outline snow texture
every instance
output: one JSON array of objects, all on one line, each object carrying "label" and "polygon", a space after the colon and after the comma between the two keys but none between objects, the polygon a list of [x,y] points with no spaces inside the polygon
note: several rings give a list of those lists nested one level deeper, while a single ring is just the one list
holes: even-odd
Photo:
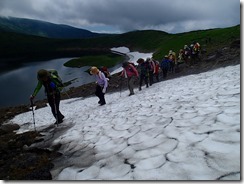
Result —
[{"label": "snow texture", "polygon": [[[142,88],[142,91],[135,90],[135,96],[128,96],[129,92],[127,90],[121,93],[106,94],[105,97],[107,102],[106,106],[98,106],[98,97],[68,99],[61,101],[60,110],[65,116],[64,122],[57,127],[53,125],[55,121],[48,107],[36,110],[35,115],[37,130],[45,134],[45,144],[36,142],[36,145],[52,148],[61,144],[60,151],[63,155],[54,161],[54,167],[51,172],[54,180],[240,180],[240,64],[208,72],[160,82],[152,85],[148,88]],[[20,133],[27,131],[34,130],[32,116],[32,111],[18,115],[9,122],[21,125]]]}]

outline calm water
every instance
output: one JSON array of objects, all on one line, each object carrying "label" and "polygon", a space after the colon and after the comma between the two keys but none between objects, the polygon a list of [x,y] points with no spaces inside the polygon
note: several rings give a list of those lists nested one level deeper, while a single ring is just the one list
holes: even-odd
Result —
[{"label": "calm water", "polygon": [[[0,103],[0,107],[12,106],[16,105],[25,104],[29,104],[29,97],[33,92],[37,84],[37,71],[40,69],[56,69],[64,82],[77,78],[71,85],[66,88],[79,86],[83,84],[89,83],[95,81],[93,76],[90,76],[86,71],[90,66],[79,68],[71,68],[63,66],[63,64],[73,58],[62,58],[60,59],[55,59],[46,61],[38,62],[34,62],[26,64],[20,68],[3,73],[0,73],[0,87],[1,85],[0,96],[1,100]],[[41,89],[35,100],[45,99],[44,89]],[[117,65],[109,70],[112,71],[122,65]]]}]

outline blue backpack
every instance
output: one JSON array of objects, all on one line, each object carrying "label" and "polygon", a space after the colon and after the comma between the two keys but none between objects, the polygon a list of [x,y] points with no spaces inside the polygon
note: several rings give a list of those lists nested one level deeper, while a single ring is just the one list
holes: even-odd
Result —
[{"label": "blue backpack", "polygon": [[171,62],[167,59],[163,59],[161,63],[161,68],[163,68],[168,69],[169,67],[169,63]]}]

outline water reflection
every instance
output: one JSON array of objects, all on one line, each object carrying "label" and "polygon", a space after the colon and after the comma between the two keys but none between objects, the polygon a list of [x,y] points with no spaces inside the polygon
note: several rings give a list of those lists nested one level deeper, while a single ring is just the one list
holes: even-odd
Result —
[{"label": "water reflection", "polygon": [[[55,59],[46,61],[41,61],[29,63],[24,64],[20,66],[22,68],[8,70],[8,71],[4,73],[0,73],[0,84],[1,88],[0,93],[1,100],[0,103],[0,107],[17,105],[24,104],[29,104],[29,97],[33,92],[37,84],[37,71],[41,69],[53,69],[57,70],[64,83],[65,82],[75,79],[67,88],[72,87],[76,87],[87,83],[94,82],[95,78],[91,76],[85,71],[91,67],[89,66],[78,68],[71,68],[63,66],[64,63],[73,58],[63,58],[59,59]],[[145,58],[152,57],[152,53],[148,53],[130,52],[129,48],[123,47],[113,48],[112,50],[126,54],[129,58],[130,61],[135,63],[140,58],[147,59]],[[113,74],[122,70],[121,64],[118,64],[108,70]],[[44,99],[45,97],[44,91],[45,90],[41,89],[36,98],[36,100]]]},{"label": "water reflection", "polygon": [[[85,71],[90,67],[88,66],[80,68],[69,68],[62,65],[72,58],[62,58],[60,59],[55,59],[47,61],[28,63],[25,64],[20,68],[3,73],[0,74],[0,84],[1,88],[0,93],[1,99],[0,103],[0,107],[17,105],[20,104],[29,104],[29,97],[32,93],[37,83],[37,71],[40,69],[54,69],[58,71],[63,81],[64,82],[69,81],[75,79],[69,87],[76,86],[74,87],[94,81],[94,78]],[[42,89],[38,94],[36,100],[45,98],[44,90]]]}]

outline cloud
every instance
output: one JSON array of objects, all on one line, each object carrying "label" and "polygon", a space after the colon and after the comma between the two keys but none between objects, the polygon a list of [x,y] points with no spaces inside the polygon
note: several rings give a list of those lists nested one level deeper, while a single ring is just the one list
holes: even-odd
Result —
[{"label": "cloud", "polygon": [[10,16],[30,18],[48,21],[51,22],[71,25],[76,27],[87,28],[99,27],[102,29],[108,29],[112,28],[124,32],[126,31],[146,29],[157,29],[172,32],[182,32],[199,29],[205,29],[219,27],[226,27],[240,24],[240,1],[234,0],[180,0],[68,0],[70,1],[62,0],[10,0],[1,0],[0,5],[0,15],[5,16]]}]

